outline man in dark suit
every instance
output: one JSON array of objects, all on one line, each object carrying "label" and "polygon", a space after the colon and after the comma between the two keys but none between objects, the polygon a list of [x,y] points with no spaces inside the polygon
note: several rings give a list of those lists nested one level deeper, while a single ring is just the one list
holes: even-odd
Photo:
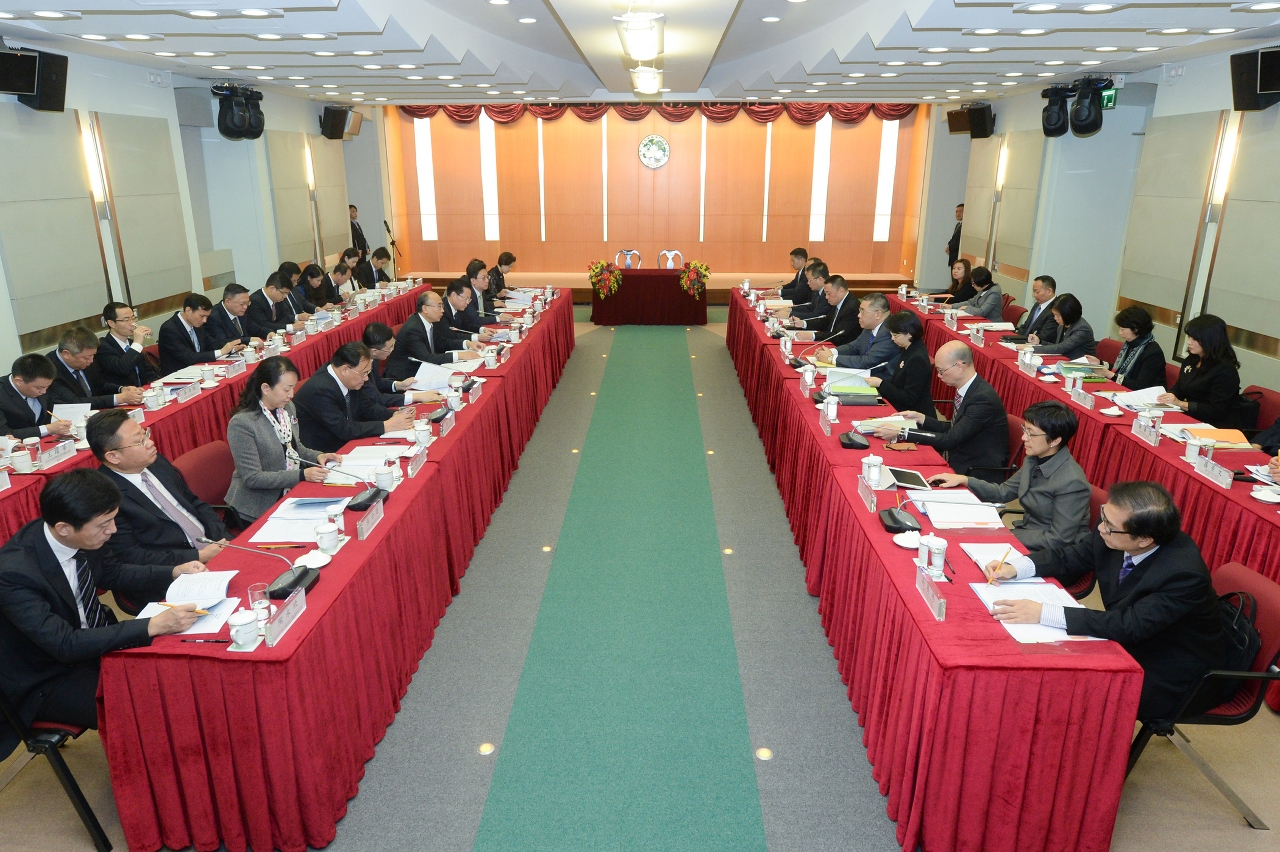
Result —
[{"label": "man in dark suit", "polygon": [[[86,424],[86,438],[103,471],[121,492],[120,512],[116,517],[116,532],[107,545],[121,563],[166,564],[198,560],[205,564],[220,552],[227,539],[227,529],[215,511],[191,491],[182,475],[166,458],[159,454],[146,429],[119,409],[97,413]],[[199,538],[207,538],[220,544],[201,544]]]},{"label": "man in dark suit", "polygon": [[806,320],[818,318],[830,314],[832,310],[824,295],[823,289],[827,280],[830,275],[829,270],[825,263],[818,261],[809,264],[805,270],[806,280],[811,293],[807,302],[796,301],[791,309],[787,312],[789,317]]},{"label": "man in dark suit", "polygon": [[379,247],[373,251],[369,258],[358,264],[355,271],[355,276],[361,285],[367,289],[375,289],[380,283],[391,282],[391,277],[385,270],[386,265],[390,262],[390,252],[384,247]]},{"label": "man in dark suit", "polygon": [[[1037,576],[1054,577],[1067,585],[1093,572],[1106,611],[1037,603],[1025,600],[996,601],[993,617],[1009,623],[1040,623],[1065,629],[1070,635],[1093,636],[1117,641],[1144,668],[1144,678],[1138,713],[1139,721],[1170,719],[1207,672],[1225,667],[1228,641],[1219,612],[1218,597],[1197,546],[1181,528],[1180,513],[1166,488],[1153,482],[1128,482],[1112,485],[1095,531],[1068,547],[1045,549],[1004,562],[991,561],[984,570],[998,580]],[[1221,688],[1201,692],[1189,712],[1196,715],[1221,703]]]},{"label": "man in dark suit", "polygon": [[338,348],[326,368],[317,372],[300,387],[294,397],[302,444],[321,453],[337,452],[349,441],[381,435],[385,432],[412,429],[416,411],[411,407],[402,408],[393,414],[370,398],[359,393],[371,374],[371,355],[367,346],[360,342],[350,342]]},{"label": "man in dark suit", "polygon": [[70,434],[71,422],[64,420],[53,421],[51,416],[52,404],[46,395],[57,376],[57,369],[44,355],[30,353],[21,356],[13,362],[10,374],[0,381],[0,434],[12,435],[19,439],[52,435],[66,436]]},{"label": "man in dark suit", "polygon": [[957,390],[951,422],[941,421],[914,411],[901,412],[901,416],[921,425],[923,429],[910,428],[899,430],[893,426],[876,428],[875,435],[885,440],[913,441],[946,451],[949,464],[955,472],[990,481],[1000,482],[1005,478],[1000,472],[984,470],[974,473],[969,472],[976,468],[1000,468],[1008,463],[1008,427],[1005,407],[993,387],[976,374],[973,364],[972,352],[962,341],[948,341],[935,352],[934,367],[940,380]]},{"label": "man in dark suit", "polygon": [[[194,604],[174,606],[151,618],[118,622],[112,611],[98,601],[98,590],[118,590],[139,601],[162,600],[171,581],[181,574],[206,570],[200,562],[149,565],[123,564],[103,546],[112,536],[121,494],[102,472],[82,468],[57,476],[46,485],[40,496],[40,518],[28,523],[0,549],[0,681],[0,691],[27,726],[37,719],[88,728],[97,728],[96,698],[100,660],[104,654],[123,648],[148,645],[154,636],[183,632],[197,620]],[[0,726],[0,758],[8,755],[19,742],[10,726]]]},{"label": "man in dark suit", "polygon": [[490,283],[489,272],[484,261],[477,258],[469,262],[462,280],[471,291],[471,301],[466,307],[466,312],[471,318],[468,324],[478,329],[485,324],[496,322],[498,318],[493,311],[493,304],[488,295]]},{"label": "man in dark suit", "polygon": [[95,359],[90,368],[91,382],[96,382],[103,392],[117,393],[124,387],[144,387],[161,378],[143,354],[144,341],[151,335],[151,329],[137,324],[135,311],[124,303],[112,301],[103,308],[103,320],[109,332],[102,337]]},{"label": "man in dark suit", "polygon": [[417,372],[417,363],[447,364],[482,357],[477,350],[483,345],[470,341],[451,331],[443,321],[444,310],[442,298],[432,290],[426,290],[417,297],[417,313],[406,321],[396,336],[397,344],[386,365],[385,375],[397,380],[413,377]]},{"label": "man in dark suit", "polygon": [[1051,306],[1056,294],[1056,280],[1049,275],[1041,275],[1034,280],[1032,286],[1033,304],[1023,316],[1016,330],[1017,335],[1024,337],[1034,334],[1043,337],[1046,329],[1052,330],[1055,323],[1052,313]]},{"label": "man in dark suit", "polygon": [[121,388],[117,393],[102,393],[100,387],[93,387],[90,379],[94,375],[90,370],[99,347],[99,341],[96,335],[82,327],[73,327],[63,332],[56,349],[47,356],[59,374],[49,391],[51,405],[66,404],[89,404],[95,409],[113,408],[116,404],[137,405],[142,403],[142,389],[136,386]]},{"label": "man in dark suit", "polygon": [[[488,342],[492,336],[492,331],[484,327],[484,322],[475,309],[475,279],[458,278],[447,285],[444,303],[444,323],[458,335],[470,340],[480,342]],[[480,274],[487,274],[486,270],[481,266]]]},{"label": "man in dark suit", "polygon": [[964,211],[964,204],[961,203],[956,206],[955,212],[956,224],[951,237],[946,246],[946,251],[948,255],[948,268],[949,272],[959,258],[960,254],[960,244],[962,229],[962,222]]},{"label": "man in dark suit", "polygon": [[233,282],[224,288],[222,301],[213,308],[204,328],[206,335],[213,346],[221,346],[230,341],[237,340],[245,344],[254,343],[254,336],[248,333],[245,324],[244,317],[250,302],[249,290],[243,286]]},{"label": "man in dark suit", "polygon": [[440,402],[444,398],[438,392],[429,390],[414,391],[415,378],[411,377],[397,381],[382,375],[382,366],[395,350],[396,339],[390,327],[380,322],[371,322],[362,333],[362,342],[369,348],[372,361],[369,379],[360,390],[385,409],[397,408],[407,404]]},{"label": "man in dark suit", "polygon": [[889,378],[898,360],[899,348],[893,343],[891,334],[884,324],[890,313],[890,307],[887,299],[882,293],[870,293],[861,298],[856,317],[857,326],[861,331],[857,338],[834,349],[828,348],[817,351],[818,358],[826,363],[833,363],[842,368],[872,370],[872,375],[881,378]]},{"label": "man in dark suit", "polygon": [[326,277],[326,283],[331,290],[335,301],[340,302],[344,301],[351,291],[352,268],[345,263],[339,262]]},{"label": "man in dark suit", "polygon": [[294,319],[291,311],[285,306],[286,292],[281,283],[281,275],[274,271],[268,278],[262,289],[251,294],[243,320],[245,328],[251,335],[265,339],[273,334],[296,331],[303,327],[303,322]]},{"label": "man in dark suit", "polygon": [[796,303],[809,298],[809,288],[805,270],[809,261],[807,249],[798,246],[790,253],[790,263],[795,272],[794,278],[779,290],[778,297]]},{"label": "man in dark suit", "polygon": [[369,251],[369,244],[361,226],[358,220],[358,208],[354,205],[349,205],[349,211],[351,235],[351,246],[358,254],[358,259],[361,260],[367,256]]},{"label": "man in dark suit", "polygon": [[220,346],[213,344],[204,329],[213,307],[209,299],[202,294],[192,293],[184,299],[182,310],[176,313],[162,324],[159,337],[159,349],[162,374],[167,375],[198,363],[208,363],[243,349],[245,344],[238,340],[230,341]]},{"label": "man in dark suit", "polygon": [[862,330],[859,324],[858,300],[850,296],[847,282],[842,276],[833,275],[828,278],[824,287],[824,295],[833,312],[822,318],[810,320],[788,320],[793,327],[812,330],[795,333],[795,341],[824,341],[837,346],[853,342]]}]

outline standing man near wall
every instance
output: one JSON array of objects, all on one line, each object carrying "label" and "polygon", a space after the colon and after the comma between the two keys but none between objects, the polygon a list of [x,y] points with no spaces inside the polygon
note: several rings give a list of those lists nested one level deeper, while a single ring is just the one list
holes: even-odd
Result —
[{"label": "standing man near wall", "polygon": [[358,208],[354,205],[349,205],[349,212],[352,243],[351,247],[355,249],[359,254],[359,259],[362,263],[367,257],[369,252],[369,245],[361,226],[358,221]]},{"label": "standing man near wall", "polygon": [[[964,210],[964,203],[961,203],[956,206],[955,212],[956,224],[952,236],[947,244],[946,249],[948,256],[948,271],[954,265],[959,258],[959,250],[961,235]],[[354,229],[354,207],[352,216],[353,220],[353,231]]]}]

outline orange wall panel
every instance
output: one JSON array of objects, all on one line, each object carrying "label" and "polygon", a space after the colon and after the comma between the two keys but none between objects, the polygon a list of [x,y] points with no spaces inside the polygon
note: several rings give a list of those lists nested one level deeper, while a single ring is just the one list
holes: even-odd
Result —
[{"label": "orange wall panel", "polygon": [[728,123],[707,123],[707,140],[704,244],[701,257],[713,268],[758,268],[764,253],[761,242],[764,206],[764,186],[765,126],[742,113]]},{"label": "orange wall panel", "polygon": [[509,251],[516,255],[523,268],[539,269],[543,261],[539,209],[537,134],[537,118],[527,114],[513,124],[496,124],[495,135],[500,239],[498,243],[486,243],[485,254],[478,255],[491,266],[495,265],[500,252]]},{"label": "orange wall panel", "polygon": [[825,241],[809,246],[810,253],[820,255],[833,273],[872,272],[874,250],[872,241],[882,122],[872,115],[853,126],[833,122],[826,216]]},{"label": "orange wall panel", "polygon": [[808,247],[815,130],[813,126],[801,126],[789,120],[773,121],[771,153],[767,254],[763,268],[778,268],[784,273],[788,268],[790,250],[797,247]]},{"label": "orange wall panel", "polygon": [[589,263],[603,255],[603,233],[602,129],[600,121],[586,123],[571,116],[560,120],[543,122],[546,232],[548,244],[544,261],[550,271],[585,271]]},{"label": "orange wall panel", "polygon": [[462,270],[471,258],[482,254],[486,246],[484,239],[483,202],[480,167],[479,123],[462,124],[455,122],[441,112],[431,118],[431,133],[439,243],[439,261],[443,270]]},{"label": "orange wall panel", "polygon": [[[658,266],[660,251],[678,249],[687,260],[697,259],[699,181],[701,128],[700,117],[677,123],[669,122],[654,113],[634,123],[611,114],[609,122],[609,239],[601,254],[612,259],[621,248],[639,250],[645,267]],[[671,146],[671,157],[665,165],[652,170],[639,161],[638,150],[640,141],[651,133],[663,136]]]}]

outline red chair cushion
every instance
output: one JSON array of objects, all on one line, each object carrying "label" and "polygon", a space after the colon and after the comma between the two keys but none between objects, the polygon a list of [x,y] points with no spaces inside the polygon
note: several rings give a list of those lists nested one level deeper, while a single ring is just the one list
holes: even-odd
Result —
[{"label": "red chair cushion", "polygon": [[188,452],[171,461],[182,474],[191,490],[202,500],[211,505],[225,504],[225,497],[230,485],[234,470],[234,459],[226,441],[214,441]]},{"label": "red chair cushion", "polygon": [[1255,392],[1261,394],[1259,413],[1257,423],[1259,429],[1269,428],[1280,416],[1280,392],[1256,385],[1250,385],[1245,389],[1245,393],[1251,395]]},{"label": "red chair cushion", "polygon": [[1012,323],[1016,326],[1023,316],[1028,310],[1018,305],[1009,305],[1003,308],[1002,315],[1002,319],[1006,322]]},{"label": "red chair cushion", "polygon": [[1173,363],[1166,363],[1166,382],[1165,386],[1166,390],[1171,389],[1177,381],[1181,371],[1180,365]]},{"label": "red chair cushion", "polygon": [[1259,684],[1255,682],[1243,683],[1234,696],[1228,701],[1209,710],[1201,715],[1207,716],[1229,718],[1242,715],[1251,711],[1258,694]]},{"label": "red chair cushion", "polygon": [[41,721],[37,720],[29,726],[31,730],[43,730],[59,732],[65,732],[74,739],[79,736],[87,729],[63,723]]},{"label": "red chair cushion", "polygon": [[1105,338],[1097,342],[1097,346],[1096,357],[1103,362],[1114,366],[1119,353],[1122,346],[1122,342],[1111,338]]}]

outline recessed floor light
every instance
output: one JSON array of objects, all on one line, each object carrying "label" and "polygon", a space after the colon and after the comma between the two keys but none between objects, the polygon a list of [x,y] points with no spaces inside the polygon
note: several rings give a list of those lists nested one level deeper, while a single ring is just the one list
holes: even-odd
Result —
[{"label": "recessed floor light", "polygon": [[1063,60],[1049,60],[1044,63],[1045,65],[1050,66],[1056,66],[1063,65],[1065,61]]},{"label": "recessed floor light", "polygon": [[190,10],[186,12],[187,15],[199,18],[214,18],[218,17],[218,13],[212,10],[198,9],[196,10]]},{"label": "recessed floor light", "polygon": [[968,52],[980,53],[985,52],[989,52],[991,48],[983,47],[976,47],[972,48],[968,48]]},{"label": "recessed floor light", "polygon": [[779,22],[781,18],[774,16],[767,16],[762,18],[762,22],[768,23],[772,23]]},{"label": "recessed floor light", "polygon": [[1135,48],[1136,52],[1150,52],[1157,51],[1161,48],[1153,46],[1146,46]]},{"label": "recessed floor light", "polygon": [[[495,749],[493,744],[487,742],[481,744],[478,749],[478,752],[482,755],[487,755],[492,754]],[[503,0],[504,4],[507,0]]]},{"label": "recessed floor light", "polygon": [[1045,34],[1046,30],[1037,28],[1032,28],[1030,29],[1025,29],[1020,31],[1020,34],[1029,36]]},{"label": "recessed floor light", "polygon": [[125,38],[129,40],[141,41],[150,40],[151,36],[147,34],[126,34]]},{"label": "recessed floor light", "polygon": [[1172,28],[1168,28],[1160,30],[1160,34],[1182,34],[1188,32],[1188,28],[1182,27],[1176,27]]},{"label": "recessed floor light", "polygon": [[215,52],[207,51],[197,51],[192,54],[195,56],[205,58],[209,58],[213,57],[217,55]]},{"label": "recessed floor light", "polygon": [[240,11],[240,14],[244,16],[255,17],[265,17],[270,16],[271,13],[267,10],[257,9],[246,9]]},{"label": "recessed floor light", "polygon": [[1227,34],[1235,32],[1237,30],[1234,28],[1216,28],[1205,31],[1209,34]]},{"label": "recessed floor light", "polygon": [[96,34],[83,34],[79,37],[86,40],[97,41],[103,41],[107,40],[107,36]]},{"label": "recessed floor light", "polygon": [[935,61],[926,61],[922,63],[922,65],[931,67],[936,66],[941,66],[943,63],[940,61],[933,60]]},{"label": "recessed floor light", "polygon": [[992,35],[997,34],[1001,31],[999,29],[991,28],[982,28],[972,31],[978,35]]},{"label": "recessed floor light", "polygon": [[524,24],[532,24],[537,22],[537,18],[528,17],[518,19],[518,22]]},{"label": "recessed floor light", "polygon": [[1086,60],[1081,63],[1082,65],[1089,66],[1101,64],[1103,63],[1099,60]]},{"label": "recessed floor light", "polygon": [[261,34],[257,34],[256,37],[261,40],[269,40],[267,41],[281,40],[282,36],[278,34],[268,33]]}]

